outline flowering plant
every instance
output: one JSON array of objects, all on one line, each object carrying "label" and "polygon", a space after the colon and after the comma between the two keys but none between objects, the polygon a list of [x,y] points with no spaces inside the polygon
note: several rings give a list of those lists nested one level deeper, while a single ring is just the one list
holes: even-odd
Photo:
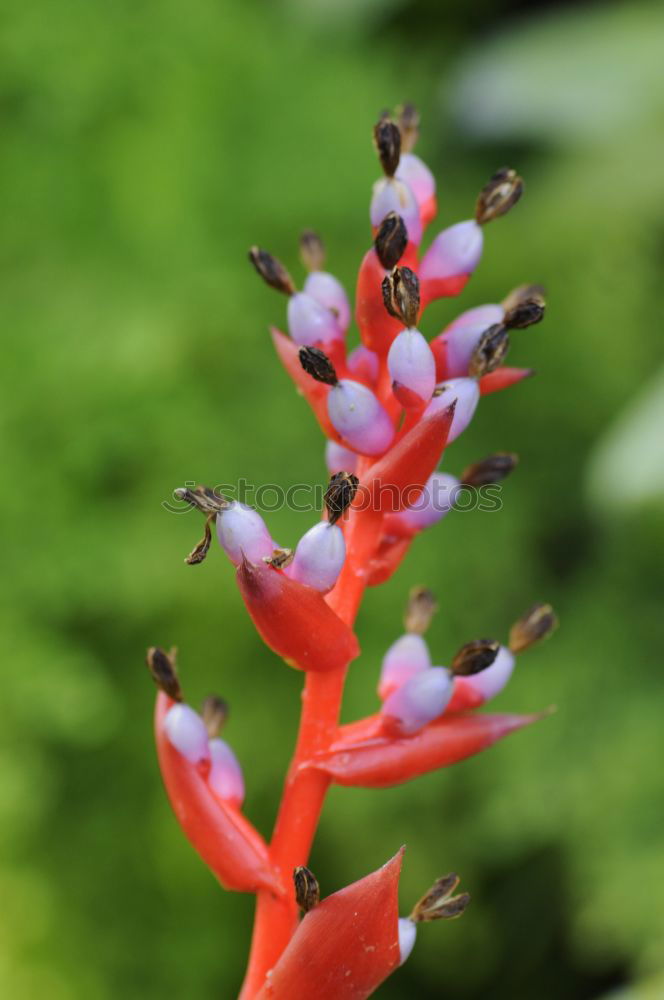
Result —
[{"label": "flowering plant", "polygon": [[293,550],[279,546],[256,510],[203,486],[175,492],[205,516],[205,534],[185,561],[195,566],[208,555],[214,527],[221,546],[236,568],[237,583],[252,622],[267,645],[305,678],[300,728],[271,841],[267,843],[242,812],[244,776],[232,749],[219,735],[227,712],[224,700],[211,696],[199,714],[183,700],[173,653],[150,648],[147,663],[158,686],[155,723],[159,763],[172,807],[188,839],[224,887],[257,894],[255,929],[241,998],[366,998],[411,952],[418,922],[459,916],[469,901],[454,873],[438,879],[406,918],[399,918],[397,893],[402,851],[372,874],[321,901],[318,883],[306,865],[325,796],[331,784],[376,788],[393,785],[466,758],[539,717],[475,712],[508,683],[517,655],[551,632],[556,622],[550,605],[537,604],[515,623],[505,644],[487,638],[468,642],[443,666],[433,666],[424,635],[437,605],[430,590],[412,589],[405,616],[405,633],[385,652],[378,687],[379,711],[343,726],[338,719],[347,670],[360,651],[353,625],[365,588],[384,582],[395,572],[414,538],[455,509],[461,489],[480,490],[505,478],[517,464],[514,454],[496,453],[468,467],[458,477],[437,470],[444,451],[469,424],[482,396],[514,385],[531,372],[503,365],[512,332],[541,321],[545,306],[540,286],[519,286],[500,304],[483,305],[463,312],[429,343],[417,328],[421,310],[434,299],[458,295],[482,257],[484,226],[509,211],[522,195],[523,180],[511,169],[498,170],[479,194],[474,217],[443,230],[420,258],[422,233],[436,214],[435,180],[413,150],[419,126],[414,108],[405,105],[395,120],[384,114],[373,133],[384,176],[374,184],[370,213],[374,239],[359,268],[355,313],[362,344],[348,353],[345,344],[352,310],[341,284],[324,269],[324,245],[313,232],[303,234],[300,250],[308,275],[300,292],[282,263],[264,250],[253,247],[249,257],[263,281],[288,297],[288,336],[273,328],[272,338],[280,360],[313,411],[327,439],[325,455],[330,476],[323,518],[303,535]]}]

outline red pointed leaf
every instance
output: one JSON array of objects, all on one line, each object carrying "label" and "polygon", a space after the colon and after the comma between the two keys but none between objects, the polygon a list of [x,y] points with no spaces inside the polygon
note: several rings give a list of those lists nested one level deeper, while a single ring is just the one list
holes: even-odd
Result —
[{"label": "red pointed leaf", "polygon": [[526,369],[506,367],[499,367],[495,371],[483,376],[479,380],[479,386],[481,394],[483,395],[509,388],[526,378],[533,376],[535,373],[533,369]]},{"label": "red pointed leaf", "polygon": [[237,570],[237,581],[248,611],[260,635],[271,649],[298,669],[322,672],[342,668],[359,655],[359,646],[355,634],[329,607],[320,592],[293,580],[265,563],[254,565],[245,560]]},{"label": "red pointed leaf", "polygon": [[175,749],[165,735],[163,721],[168,710],[174,703],[166,694],[158,692],[155,713],[155,734],[159,764],[169,800],[180,825],[192,845],[223,886],[229,889],[250,892],[265,888],[282,896],[284,890],[279,879],[270,866],[267,848],[262,838],[237,807],[224,803],[213,795],[202,772]]},{"label": "red pointed leaf", "polygon": [[328,897],[305,915],[281,957],[269,974],[265,985],[258,994],[257,1000],[344,1000],[366,1000],[399,964],[398,921],[398,885],[403,853],[402,848],[386,865],[362,879]]}]

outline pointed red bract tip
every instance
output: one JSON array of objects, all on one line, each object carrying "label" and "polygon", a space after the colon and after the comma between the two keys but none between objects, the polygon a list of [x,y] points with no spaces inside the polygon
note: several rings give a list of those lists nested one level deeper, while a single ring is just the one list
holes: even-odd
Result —
[{"label": "pointed red bract tip", "polygon": [[330,608],[319,591],[294,581],[278,570],[264,563],[252,564],[245,560],[237,570],[238,585],[248,611],[257,630],[268,646],[291,665],[301,670],[321,672],[342,668],[359,655],[359,645],[355,634]]},{"label": "pointed red bract tip", "polygon": [[398,886],[403,854],[403,847],[389,862],[376,871],[328,897],[304,916],[291,940],[276,965],[268,974],[265,984],[257,996],[257,1000],[294,1000],[308,998],[319,1000],[365,1000],[398,967],[400,958],[398,935]]},{"label": "pointed red bract tip", "polygon": [[485,395],[506,389],[519,382],[536,374],[534,369],[529,369],[506,367],[501,367],[486,375],[482,376],[479,380],[479,386],[481,395]]}]

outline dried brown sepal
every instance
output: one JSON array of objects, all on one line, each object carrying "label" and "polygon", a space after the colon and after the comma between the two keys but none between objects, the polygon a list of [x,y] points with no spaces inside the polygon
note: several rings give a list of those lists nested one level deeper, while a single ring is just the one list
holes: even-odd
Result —
[{"label": "dried brown sepal", "polygon": [[458,886],[460,879],[456,874],[451,873],[437,880],[431,888],[416,904],[410,916],[411,920],[416,923],[425,922],[441,919],[453,919],[461,915],[470,901],[469,893],[463,893],[453,896],[452,894]]},{"label": "dried brown sepal", "polygon": [[211,524],[216,520],[216,514],[210,514],[207,518],[205,524],[203,537],[185,559],[185,562],[189,565],[196,565],[202,563],[208,554],[212,538]]},{"label": "dried brown sepal", "polygon": [[418,110],[415,105],[409,102],[405,102],[397,108],[397,119],[399,128],[401,135],[401,146],[402,152],[411,152],[415,145],[419,136],[420,115]]},{"label": "dried brown sepal", "polygon": [[[512,300],[508,308],[504,305],[505,312],[503,323],[509,329],[524,329],[539,322],[545,317],[546,303],[542,289],[538,286],[522,286],[523,292],[519,297]],[[512,298],[509,295],[507,302]]]},{"label": "dried brown sepal", "polygon": [[295,285],[290,275],[282,263],[275,257],[268,252],[254,245],[249,251],[249,259],[260,276],[269,286],[289,296],[295,293]]},{"label": "dried brown sepal", "polygon": [[388,177],[393,177],[398,167],[401,150],[401,134],[399,129],[389,117],[384,114],[375,126],[373,134],[374,142],[384,173]]},{"label": "dried brown sepal", "polygon": [[513,453],[495,453],[482,460],[467,467],[463,472],[460,478],[461,485],[477,488],[502,481],[514,470],[519,460],[517,455]]},{"label": "dried brown sepal", "polygon": [[229,713],[229,706],[226,700],[217,695],[211,694],[206,697],[202,704],[201,714],[210,739],[214,739],[218,737],[220,732],[227,720]]},{"label": "dried brown sepal", "polygon": [[295,889],[295,895],[298,906],[306,913],[307,913],[320,903],[320,888],[317,880],[311,871],[306,866],[297,866],[293,872],[293,878]]},{"label": "dried brown sepal", "polygon": [[519,201],[524,189],[524,181],[512,168],[502,168],[494,174],[486,185],[481,190],[476,203],[475,212],[476,221],[480,224],[485,224],[507,213]]},{"label": "dried brown sepal", "polygon": [[337,384],[338,380],[335,369],[332,363],[325,353],[316,347],[306,346],[299,349],[299,358],[302,368],[317,381],[333,386]]},{"label": "dried brown sepal", "polygon": [[324,243],[319,235],[314,230],[305,230],[300,237],[300,255],[305,268],[310,272],[323,270],[326,255]]},{"label": "dried brown sepal", "polygon": [[176,667],[176,652],[173,648],[169,653],[158,647],[150,647],[147,652],[146,661],[149,670],[158,688],[175,701],[182,701],[182,693]]},{"label": "dried brown sepal", "polygon": [[391,273],[384,278],[382,284],[383,300],[388,313],[403,322],[406,327],[411,328],[416,326],[420,308],[420,290],[418,277],[409,267],[394,267]]},{"label": "dried brown sepal", "polygon": [[230,501],[221,494],[212,489],[202,485],[198,485],[193,489],[186,487],[178,488],[174,490],[174,495],[177,499],[186,501],[202,513],[206,515],[216,514],[227,509],[230,505]]},{"label": "dried brown sepal", "polygon": [[278,548],[273,551],[272,555],[263,557],[263,561],[277,569],[283,569],[292,563],[294,556],[294,550],[287,548]]},{"label": "dried brown sepal", "polygon": [[427,631],[438,608],[437,599],[432,591],[424,587],[419,586],[411,588],[404,615],[404,624],[406,632],[423,635]]},{"label": "dried brown sepal", "polygon": [[540,300],[544,303],[546,295],[546,290],[543,285],[536,283],[519,285],[511,290],[501,303],[505,312],[508,313],[525,301],[532,299]]},{"label": "dried brown sepal", "polygon": [[470,676],[478,673],[491,666],[498,654],[500,645],[497,641],[490,639],[479,639],[467,643],[459,649],[452,661],[450,669],[454,675],[463,676]]},{"label": "dried brown sepal", "polygon": [[515,622],[510,631],[509,638],[509,648],[515,653],[519,653],[548,637],[558,627],[558,619],[551,605],[547,603],[536,603]]},{"label": "dried brown sepal", "polygon": [[405,251],[408,241],[407,229],[401,216],[392,211],[382,221],[375,237],[374,244],[380,263],[387,271],[395,267]]},{"label": "dried brown sepal", "polygon": [[331,476],[328,486],[324,495],[324,501],[328,516],[329,523],[333,525],[341,518],[352,503],[359,485],[359,480],[355,475],[341,471]]},{"label": "dried brown sepal", "polygon": [[469,375],[476,377],[480,377],[494,371],[504,360],[508,352],[510,341],[508,332],[503,324],[498,323],[488,328],[482,336],[471,357],[469,365]]}]

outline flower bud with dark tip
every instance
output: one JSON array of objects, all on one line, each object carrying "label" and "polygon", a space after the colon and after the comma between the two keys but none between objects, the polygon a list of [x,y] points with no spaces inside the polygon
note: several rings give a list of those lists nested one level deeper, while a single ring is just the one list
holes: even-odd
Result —
[{"label": "flower bud with dark tip", "polygon": [[401,149],[401,134],[399,128],[387,116],[383,116],[375,125],[373,135],[374,143],[384,174],[389,178],[393,177],[398,167]]},{"label": "flower bud with dark tip", "polygon": [[394,438],[395,431],[393,422],[375,394],[363,384],[349,379],[343,379],[333,385],[327,397],[327,411],[331,424],[348,445],[362,454],[369,455],[380,455],[388,449]]},{"label": "flower bud with dark tip", "polygon": [[318,881],[312,872],[305,866],[297,866],[293,872],[293,879],[295,890],[295,895],[296,901],[300,909],[306,914],[320,903],[320,890]]},{"label": "flower bud with dark tip", "polygon": [[537,293],[521,299],[505,312],[503,323],[508,329],[524,329],[539,322],[544,318],[546,306],[545,300],[541,294]]},{"label": "flower bud with dark tip", "polygon": [[179,753],[192,763],[196,764],[209,759],[208,732],[202,717],[188,705],[182,702],[178,702],[169,709],[164,719],[164,731],[169,741]]},{"label": "flower bud with dark tip", "polygon": [[293,559],[285,571],[290,578],[323,593],[329,592],[335,584],[343,567],[346,555],[345,539],[342,530],[338,525],[322,521],[306,532],[298,542]]},{"label": "flower bud with dark tip", "polygon": [[[429,283],[431,290],[425,297],[425,301],[435,298],[441,294],[450,294],[445,288],[445,283],[451,279],[472,274],[478,265],[482,255],[484,238],[481,228],[475,220],[465,220],[443,230],[435,239],[424,255],[419,272],[421,284]],[[451,294],[456,294],[461,289],[456,287]]]},{"label": "flower bud with dark tip", "polygon": [[404,226],[408,236],[408,240],[417,246],[422,239],[423,227],[419,206],[414,194],[408,184],[396,177],[382,177],[373,185],[370,207],[370,219],[372,226],[378,229],[385,218],[392,212],[402,218]]},{"label": "flower bud with dark tip", "polygon": [[201,713],[204,722],[210,739],[217,738],[228,717],[229,711],[228,703],[225,699],[213,694],[206,697],[202,704]]},{"label": "flower bud with dark tip", "polygon": [[182,701],[182,694],[176,668],[175,657],[175,652],[171,651],[170,655],[158,647],[150,647],[147,652],[146,661],[149,670],[158,688],[175,701]]},{"label": "flower bud with dark tip", "polygon": [[244,558],[253,564],[261,561],[266,557],[271,557],[275,549],[279,547],[272,538],[260,514],[252,508],[239,502],[233,502],[224,512],[219,514],[216,521],[217,535],[220,544],[234,565],[239,566]]},{"label": "flower bud with dark tip", "polygon": [[552,606],[547,603],[537,603],[530,608],[511,628],[509,636],[509,647],[512,652],[519,653],[529,648],[538,642],[550,636],[559,623]]},{"label": "flower bud with dark tip", "polygon": [[325,460],[328,472],[332,475],[345,470],[354,473],[357,466],[358,458],[356,453],[333,441],[327,440],[325,448]]},{"label": "flower bud with dark tip", "polygon": [[[325,275],[321,272],[307,278],[306,291],[294,293],[289,300],[287,309],[288,327],[291,337],[296,344],[303,345],[318,343],[326,344],[343,338],[344,332],[336,312],[320,301],[310,290],[317,290],[310,280],[315,278],[318,282],[320,294],[322,285],[328,286],[326,290],[334,295],[334,289],[329,288],[328,278],[335,282],[331,275]],[[348,305],[345,312],[346,326],[349,320],[350,311]],[[345,294],[339,285],[342,296],[345,300]]]},{"label": "flower bud with dark tip", "polygon": [[458,478],[436,470],[429,478],[424,488],[418,497],[412,501],[410,506],[390,517],[390,525],[409,535],[422,531],[436,524],[454,507],[460,490],[460,484]]},{"label": "flower bud with dark tip", "polygon": [[245,788],[242,768],[233,750],[225,741],[218,738],[212,738],[209,742],[209,749],[211,765],[208,777],[208,785],[215,795],[221,800],[239,808],[244,800]]},{"label": "flower bud with dark tip", "polygon": [[490,327],[482,336],[470,359],[468,371],[471,376],[479,377],[488,374],[498,368],[506,356],[508,351],[510,342],[508,332],[503,324],[499,323]]},{"label": "flower bud with dark tip", "polygon": [[403,218],[394,211],[390,211],[381,222],[374,240],[375,249],[381,264],[386,270],[390,270],[396,266],[404,253],[408,242],[408,235]]},{"label": "flower bud with dark tip", "polygon": [[494,174],[486,185],[481,190],[476,203],[475,216],[478,224],[483,225],[507,213],[518,201],[523,193],[524,187],[523,179],[511,168],[503,168]]},{"label": "flower bud with dark tip", "polygon": [[428,922],[440,919],[453,919],[459,917],[464,911],[470,901],[469,893],[453,894],[461,881],[455,873],[451,873],[438,879],[427,893],[417,902],[410,915],[410,919],[415,923]]},{"label": "flower bud with dark tip", "polygon": [[413,676],[431,668],[431,660],[428,646],[422,635],[408,632],[395,641],[388,649],[382,661],[378,690],[379,697],[383,701]]},{"label": "flower bud with dark tip", "polygon": [[290,275],[282,263],[268,252],[254,245],[249,252],[249,259],[262,279],[271,287],[289,296],[295,293],[295,285]]},{"label": "flower bud with dark tip", "polygon": [[495,453],[482,460],[467,467],[461,475],[460,481],[463,485],[478,488],[487,485],[498,483],[507,477],[514,469],[518,463],[518,455],[511,453]]},{"label": "flower bud with dark tip", "polygon": [[300,256],[305,267],[309,272],[322,271],[325,263],[326,256],[324,243],[319,234],[312,230],[306,230],[301,233],[299,244],[300,248]]},{"label": "flower bud with dark tip", "polygon": [[489,639],[479,639],[467,643],[459,649],[452,662],[450,668],[454,675],[467,677],[477,674],[491,666],[497,657],[500,647],[497,641]]},{"label": "flower bud with dark tip", "polygon": [[212,489],[201,485],[199,485],[192,489],[186,487],[178,488],[173,491],[176,499],[188,502],[190,505],[206,515],[212,514],[216,514],[226,509],[230,506],[231,502],[221,494]]},{"label": "flower bud with dark tip", "polygon": [[454,441],[467,427],[473,416],[480,398],[480,392],[476,379],[468,377],[451,379],[436,387],[432,399],[424,413],[424,418],[450,406],[455,401],[456,405],[452,424],[447,441],[448,445]]},{"label": "flower bud with dark tip", "polygon": [[328,516],[329,523],[333,525],[339,520],[350,506],[356,494],[359,484],[358,478],[354,475],[345,471],[340,471],[332,475],[324,496],[324,501]]},{"label": "flower bud with dark tip", "polygon": [[437,599],[432,591],[424,587],[413,587],[410,592],[404,615],[404,625],[407,632],[422,635],[429,629],[432,620],[438,609]]},{"label": "flower bud with dark tip", "polygon": [[419,281],[416,274],[409,267],[395,267],[390,274],[386,275],[382,283],[383,300],[387,310],[394,318],[399,319],[408,329],[416,326],[420,308],[420,296]]},{"label": "flower bud with dark tip", "polygon": [[453,684],[450,672],[445,667],[432,667],[415,674],[387,697],[381,707],[382,727],[386,735],[396,738],[413,735],[444,712],[453,692]]},{"label": "flower bud with dark tip", "polygon": [[332,386],[338,385],[338,379],[333,365],[325,353],[319,349],[311,346],[303,346],[299,351],[299,358],[302,368],[317,381]]}]

